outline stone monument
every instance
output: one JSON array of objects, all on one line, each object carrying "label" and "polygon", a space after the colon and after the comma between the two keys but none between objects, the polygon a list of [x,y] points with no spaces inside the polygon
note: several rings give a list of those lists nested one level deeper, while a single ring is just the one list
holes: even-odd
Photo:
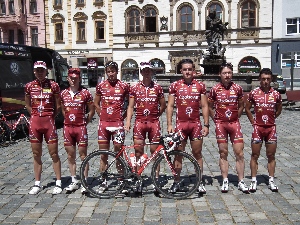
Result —
[{"label": "stone monument", "polygon": [[203,64],[200,65],[204,68],[204,74],[218,74],[218,71],[220,66],[226,59],[224,55],[226,48],[222,46],[221,41],[224,37],[224,32],[225,32],[227,28],[228,22],[224,23],[216,16],[216,11],[211,9],[209,12],[209,14],[206,19],[206,31],[205,33],[208,45],[207,53],[204,54],[204,57]]}]

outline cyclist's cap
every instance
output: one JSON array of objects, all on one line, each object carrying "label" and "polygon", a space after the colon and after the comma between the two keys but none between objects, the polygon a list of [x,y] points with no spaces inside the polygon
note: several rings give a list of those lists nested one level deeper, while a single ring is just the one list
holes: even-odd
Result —
[{"label": "cyclist's cap", "polygon": [[42,68],[47,69],[47,66],[45,62],[43,61],[36,61],[34,64],[34,69],[38,68]]},{"label": "cyclist's cap", "polygon": [[68,76],[76,78],[76,77],[80,77],[80,69],[78,68],[70,68],[68,71]]},{"label": "cyclist's cap", "polygon": [[150,62],[141,62],[140,65],[140,70],[141,72],[144,68],[148,68],[153,69],[153,67]]}]

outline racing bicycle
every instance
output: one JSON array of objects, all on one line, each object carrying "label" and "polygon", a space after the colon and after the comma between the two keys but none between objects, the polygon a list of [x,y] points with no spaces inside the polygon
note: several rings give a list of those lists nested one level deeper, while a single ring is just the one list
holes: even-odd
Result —
[{"label": "racing bicycle", "polygon": [[[139,169],[136,172],[134,164],[130,159],[130,154],[128,154],[128,149],[134,149],[135,145],[127,146],[123,144],[119,152],[114,152],[107,150],[97,150],[87,155],[81,164],[80,169],[81,185],[93,196],[99,198],[110,198],[119,194],[127,187],[131,187],[137,184],[142,185],[142,173],[146,171],[147,166],[153,161],[152,168],[148,172],[157,191],[167,198],[178,199],[183,199],[189,197],[197,191],[201,181],[201,170],[199,164],[193,156],[183,151],[173,150],[181,143],[182,137],[181,132],[170,134],[161,137],[159,144],[157,148],[152,155],[145,159],[145,163],[141,164]],[[115,133],[113,143],[122,143],[123,127],[107,127],[106,129]],[[87,169],[90,171],[87,179],[85,177],[83,172]],[[105,183],[105,191],[99,191],[102,183]],[[159,143],[147,143],[144,145],[158,144]],[[176,191],[171,187],[176,184]]]},{"label": "racing bicycle", "polygon": [[7,120],[6,116],[0,110],[0,145],[2,145],[7,142],[8,140],[10,144],[15,136],[18,130],[22,130],[26,138],[29,139],[29,117],[28,117],[24,114],[20,114],[20,115],[16,121],[12,120]]}]

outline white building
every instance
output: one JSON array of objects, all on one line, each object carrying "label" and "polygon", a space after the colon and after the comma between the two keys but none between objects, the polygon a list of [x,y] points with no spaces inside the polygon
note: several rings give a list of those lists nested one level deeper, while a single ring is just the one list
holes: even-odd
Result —
[{"label": "white building", "polygon": [[[107,60],[112,59],[118,63],[120,68],[119,78],[133,83],[139,79],[138,68],[140,62],[149,61],[154,65],[157,74],[172,73],[179,73],[178,66],[179,61],[184,58],[193,58],[197,70],[201,69],[200,65],[203,60],[203,55],[206,51],[207,45],[205,34],[206,26],[206,18],[210,9],[215,9],[219,18],[224,22],[229,22],[228,28],[221,43],[227,49],[225,53],[226,60],[234,65],[235,72],[259,71],[261,67],[271,67],[272,14],[272,0],[261,1],[255,0],[168,0],[73,0],[66,1],[59,0],[45,1],[46,7],[46,20],[47,32],[46,36],[48,47],[56,49],[74,67],[80,67],[84,75],[89,73],[89,79],[95,81],[96,77],[104,72],[103,63]],[[97,65],[92,64],[90,59],[97,61]],[[95,85],[90,81],[90,86]]]}]

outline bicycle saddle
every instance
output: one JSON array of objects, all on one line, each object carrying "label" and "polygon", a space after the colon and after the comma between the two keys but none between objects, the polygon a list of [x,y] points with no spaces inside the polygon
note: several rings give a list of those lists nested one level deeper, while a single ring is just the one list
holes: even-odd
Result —
[{"label": "bicycle saddle", "polygon": [[122,127],[106,127],[106,131],[107,130],[111,132],[114,132],[119,130],[124,128]]}]

